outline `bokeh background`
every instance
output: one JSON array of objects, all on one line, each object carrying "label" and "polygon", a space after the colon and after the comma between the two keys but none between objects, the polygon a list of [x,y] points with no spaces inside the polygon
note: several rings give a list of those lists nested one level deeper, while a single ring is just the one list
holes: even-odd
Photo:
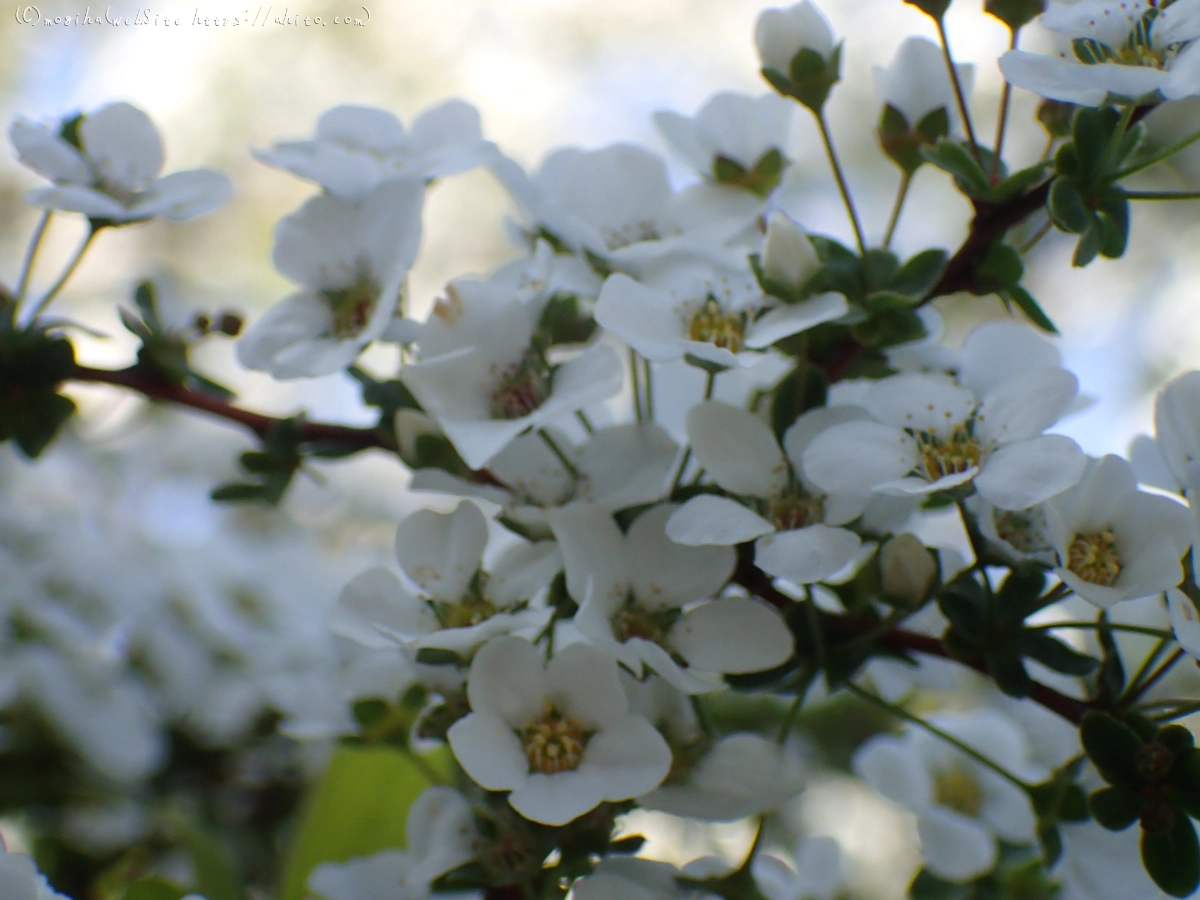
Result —
[{"label": "bokeh background", "polygon": [[[199,222],[157,223],[104,232],[54,308],[108,336],[79,338],[78,355],[90,365],[125,366],[136,347],[114,312],[141,278],[160,278],[178,315],[233,307],[253,316],[289,291],[270,265],[272,225],[311,194],[312,186],[254,162],[248,148],[310,135],[321,111],[345,102],[382,106],[406,120],[442,98],[462,97],[480,109],[486,137],[529,168],[558,146],[633,141],[664,150],[649,118],[658,108],[693,113],[714,90],[763,91],[751,35],[762,0],[375,0],[363,27],[332,24],[334,16],[365,16],[362,7],[313,0],[271,7],[204,1],[141,6],[143,18],[181,18],[182,25],[21,25],[25,5],[0,10],[0,117],[55,118],[123,98],[146,110],[164,133],[168,171],[210,165],[230,173],[237,191],[233,202]],[[104,388],[73,390],[85,413],[43,463],[25,464],[0,447],[0,502],[10,513],[0,544],[14,541],[23,516],[37,519],[38,548],[79,528],[115,568],[140,565],[138,552],[204,560],[192,577],[202,583],[206,566],[227,572],[236,549],[213,538],[221,529],[248,528],[295,549],[262,556],[261,580],[286,570],[320,569],[322,578],[294,591],[303,615],[318,623],[336,588],[313,592],[385,558],[397,518],[428,499],[409,496],[401,468],[372,454],[322,469],[323,484],[301,476],[280,512],[235,515],[206,505],[207,486],[232,474],[235,453],[250,443],[224,426],[168,410],[148,413],[143,403]],[[1200,363],[1198,219],[1191,204],[1141,204],[1126,257],[1071,270],[1072,240],[1052,233],[1030,256],[1029,286],[1062,331],[1065,360],[1097,402],[1062,425],[1089,453],[1123,452],[1134,433],[1150,430],[1153,392],[1171,376]],[[843,77],[827,109],[868,234],[879,241],[899,178],[875,146],[872,66],[886,64],[907,34],[935,35],[928,19],[899,0],[826,0],[823,6],[845,42]],[[423,248],[409,285],[412,311],[420,317],[449,277],[488,270],[518,253],[504,233],[507,196],[485,170],[438,183],[428,200]],[[818,778],[795,810],[799,830],[838,836],[850,858],[855,886],[865,897],[899,897],[916,860],[904,818],[843,777]],[[195,361],[265,412],[292,413],[303,404],[314,418],[360,423],[371,420],[343,376],[284,384],[236,368],[229,343],[213,341],[199,349]],[[981,140],[993,135],[1001,83],[994,60],[1007,47],[1007,30],[979,12],[979,0],[958,0],[947,19],[955,55],[977,66],[972,108]],[[960,242],[971,211],[943,174],[926,167],[919,172],[894,245],[904,254]],[[790,150],[803,202],[793,211],[810,230],[851,239],[812,121],[798,113]],[[21,198],[39,180],[6,151],[0,158],[0,280],[13,283],[37,215]],[[715,850],[734,856],[746,845],[745,827],[689,829],[659,820],[653,850],[681,861]],[[1037,98],[1016,93],[1007,148],[1016,165],[1031,163],[1041,152],[1045,136],[1032,117]],[[60,214],[45,245],[35,291],[47,285],[82,233],[82,224]],[[962,297],[939,301],[953,340],[982,318],[1002,315],[998,300]],[[44,1],[36,7],[39,18],[138,15],[137,5]],[[1154,134],[1174,137],[1200,125],[1200,116],[1184,102],[1154,115]],[[1186,168],[1144,176],[1149,186],[1190,184]],[[51,560],[57,556],[37,548],[13,558]],[[384,350],[367,359],[382,371],[392,361]],[[276,23],[282,17],[311,17],[313,25]],[[681,183],[690,176],[673,159],[672,173]],[[1031,28],[1025,47],[1047,42]],[[86,563],[75,560],[77,580],[87,580]],[[292,542],[295,528],[317,536]],[[261,9],[266,24],[246,23]]]}]

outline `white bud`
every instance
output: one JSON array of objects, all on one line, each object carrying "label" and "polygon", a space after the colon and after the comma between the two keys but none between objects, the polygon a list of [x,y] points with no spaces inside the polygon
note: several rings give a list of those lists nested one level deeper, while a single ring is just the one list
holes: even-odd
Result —
[{"label": "white bud", "polygon": [[[929,113],[939,108],[945,108],[952,122],[957,118],[956,101],[940,46],[926,38],[913,36],[906,39],[901,45],[890,65],[885,68],[877,66],[873,68],[875,89],[881,103],[891,106],[904,115],[910,127],[915,127]],[[965,94],[970,95],[974,77],[974,66],[970,64],[956,64],[956,70]]]},{"label": "white bud", "polygon": [[762,262],[764,273],[772,280],[798,290],[822,265],[804,228],[782,212],[776,211],[770,216],[763,249]]},{"label": "white bud", "polygon": [[812,49],[827,60],[835,47],[834,35],[830,24],[818,7],[809,0],[803,1],[786,9],[770,8],[763,11],[756,22],[755,38],[763,69],[772,69],[789,74],[792,60],[801,49]]},{"label": "white bud", "polygon": [[881,550],[879,560],[883,594],[890,599],[901,601],[914,606],[924,601],[932,588],[937,575],[937,565],[932,555],[915,535],[909,533],[901,533],[887,542]]}]

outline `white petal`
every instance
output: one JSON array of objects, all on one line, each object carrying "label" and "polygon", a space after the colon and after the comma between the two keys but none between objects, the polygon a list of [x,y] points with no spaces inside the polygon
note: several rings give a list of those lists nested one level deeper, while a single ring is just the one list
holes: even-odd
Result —
[{"label": "white petal", "polygon": [[684,335],[682,321],[669,294],[648,287],[618,272],[606,279],[598,297],[594,313],[596,322],[621,337],[634,349],[649,360],[661,362],[677,359],[682,355],[681,341]]},{"label": "white petal", "polygon": [[509,548],[491,565],[488,592],[493,602],[501,607],[510,607],[532,598],[547,586],[558,572],[563,569],[563,560],[556,543],[552,541],[542,541],[534,543],[523,542]]},{"label": "white petal", "polygon": [[618,676],[618,668],[609,656],[588,644],[577,643],[560,650],[549,663],[545,674],[550,698],[563,713],[579,721],[586,731],[602,730],[623,719],[628,713],[628,701]]},{"label": "white petal", "polygon": [[508,803],[525,818],[548,825],[564,825],[594,808],[605,799],[602,780],[597,772],[581,769],[548,775],[537,773],[532,774],[508,796]]},{"label": "white petal", "polygon": [[487,790],[510,790],[523,784],[528,776],[529,764],[517,735],[507,723],[497,715],[474,712],[452,724],[447,734],[448,741],[459,763],[471,778]]},{"label": "white petal", "polygon": [[781,211],[775,211],[769,219],[762,252],[762,263],[765,274],[775,281],[796,289],[800,288],[822,266],[806,230]]},{"label": "white petal", "polygon": [[690,547],[670,541],[665,532],[665,524],[677,507],[669,504],[663,504],[643,513],[630,527],[626,536],[626,554],[633,591],[640,605],[652,608],[678,606],[710,597],[724,586],[732,574],[737,559],[732,547]]},{"label": "white petal", "polygon": [[1155,91],[1168,81],[1168,73],[1149,67],[1109,64],[1088,65],[1070,60],[1011,49],[1002,55],[999,62],[1002,73],[1011,84],[1049,99],[1089,106],[1099,106],[1110,92],[1124,96],[1139,97]]},{"label": "white petal", "polygon": [[705,494],[692,498],[673,513],[667,522],[665,530],[667,537],[677,543],[690,546],[711,545],[732,546],[773,532],[775,526],[742,505],[728,498]]},{"label": "white petal", "polygon": [[914,811],[920,811],[932,803],[934,794],[929,772],[910,743],[890,735],[869,738],[854,754],[852,767],[855,774],[890,800]]},{"label": "white petal", "polygon": [[1200,659],[1200,615],[1197,611],[1196,606],[1182,591],[1172,587],[1167,593],[1168,607],[1172,629],[1181,647],[1196,659]]},{"label": "white petal", "polygon": [[359,256],[363,250],[359,238],[359,207],[357,203],[326,195],[319,195],[308,200],[297,210],[282,218],[276,225],[274,238],[273,263],[280,273],[294,282],[315,289],[339,289],[351,286],[357,278]]},{"label": "white petal", "polygon": [[223,173],[207,169],[197,169],[173,173],[153,182],[129,212],[147,217],[160,216],[175,221],[182,221],[204,215],[220,207],[232,197],[233,189],[232,182]]},{"label": "white petal", "polygon": [[594,772],[604,791],[604,799],[611,801],[624,800],[650,791],[661,783],[669,771],[672,759],[671,750],[659,732],[644,717],[629,714],[609,724],[592,737],[585,749],[580,771]]},{"label": "white petal", "polygon": [[499,637],[491,640],[478,651],[472,663],[468,679],[468,697],[472,711],[494,716],[512,729],[521,729],[542,713],[549,688],[540,651],[528,641],[515,637]]},{"label": "white petal", "polygon": [[765,348],[781,339],[845,315],[848,309],[846,298],[839,293],[821,293],[795,304],[781,304],[751,323],[746,331],[745,340],[746,346],[753,349]]},{"label": "white petal", "polygon": [[822,524],[815,524],[799,529],[780,532],[759,538],[755,545],[755,560],[757,565],[770,574],[798,584],[809,584],[827,580],[838,573],[853,561],[861,545],[861,539],[851,531]]},{"label": "white petal", "polygon": [[488,536],[487,522],[479,508],[472,502],[462,502],[448,515],[423,508],[407,517],[400,523],[395,540],[395,554],[404,572],[430,596],[453,603],[461,600],[480,565]]},{"label": "white petal", "polygon": [[476,854],[475,844],[478,840],[470,805],[460,792],[444,785],[426,788],[412,803],[406,821],[406,845],[415,862],[414,875],[430,881],[472,860]]},{"label": "white petal", "polygon": [[564,557],[568,591],[575,600],[582,603],[590,589],[593,594],[609,598],[615,597],[623,601],[629,584],[628,568],[625,557],[625,540],[610,513],[603,509],[589,504],[575,503],[549,512],[549,521]]},{"label": "white petal", "polygon": [[858,494],[877,485],[903,477],[915,467],[919,459],[915,442],[899,428],[874,422],[852,422],[831,427],[812,440],[802,456],[804,474],[818,486],[831,493]]},{"label": "white petal", "polygon": [[319,117],[316,129],[316,137],[320,140],[368,150],[389,150],[404,144],[407,139],[402,124],[391,112],[373,107],[353,105],[340,105],[327,110]]},{"label": "white petal", "polygon": [[995,321],[982,324],[973,329],[964,341],[959,378],[964,385],[982,398],[1001,383],[1025,372],[1061,367],[1061,355],[1051,342],[1029,327],[1012,321]]},{"label": "white petal", "polygon": [[998,508],[1008,510],[1022,510],[1041,503],[1071,487],[1078,482],[1086,466],[1086,457],[1074,440],[1061,435],[1042,435],[1003,446],[988,457],[979,473],[974,479],[974,484],[981,496]]},{"label": "white petal", "polygon": [[331,317],[328,304],[319,296],[308,292],[299,292],[289,296],[269,309],[265,314],[253,322],[237,341],[235,348],[238,361],[247,368],[268,371],[278,376],[277,360],[281,353],[301,342],[312,342],[331,327]]},{"label": "white petal", "polygon": [[27,193],[26,200],[32,205],[47,209],[78,212],[90,217],[112,219],[116,221],[125,221],[136,217],[130,214],[128,209],[110,196],[92,188],[75,185],[65,185],[32,189]]},{"label": "white petal", "polygon": [[964,882],[989,872],[996,864],[998,849],[995,837],[978,822],[946,808],[931,806],[922,811],[918,817],[918,830],[927,867],[936,875],[948,881]]},{"label": "white petal", "polygon": [[693,668],[718,673],[742,673],[766,670],[782,664],[793,654],[794,640],[781,616],[766,605],[745,597],[724,597],[689,609],[670,631],[669,641]]},{"label": "white petal", "polygon": [[394,648],[397,640],[389,635],[412,639],[437,630],[438,622],[424,602],[407,592],[396,576],[387,569],[376,567],[363,572],[346,585],[328,619],[329,628],[336,634],[370,648],[379,649]]},{"label": "white petal", "polygon": [[21,162],[53,181],[86,185],[91,183],[92,174],[85,160],[73,146],[59,136],[56,130],[18,116],[9,127],[8,136]]},{"label": "white petal", "polygon": [[956,427],[967,421],[976,409],[977,401],[972,392],[937,378],[916,374],[902,374],[881,379],[869,389],[863,403],[868,412],[879,421],[902,428],[908,428],[948,437]]},{"label": "white petal", "polygon": [[653,423],[633,423],[601,429],[580,449],[577,465],[582,477],[578,489],[578,496],[609,509],[619,509],[658,499],[663,495],[678,452],[678,446],[665,430]]},{"label": "white petal", "polygon": [[674,150],[702,176],[711,176],[714,158],[714,149],[701,139],[696,124],[692,119],[671,111],[658,111],[653,114],[653,122],[670,147]]},{"label": "white petal", "polygon": [[977,435],[985,440],[998,444],[1005,444],[1030,438],[1040,434],[1059,420],[1074,400],[1078,392],[1078,379],[1071,373],[1059,368],[1029,371],[1001,382],[984,396],[977,418],[979,428]]},{"label": "white petal", "polygon": [[709,400],[699,403],[690,410],[687,417],[687,433],[698,462],[718,485],[734,494],[769,497],[782,491],[789,479],[788,464],[769,426],[755,415],[720,401]]},{"label": "white petal", "polygon": [[107,105],[93,113],[85,115],[79,127],[79,136],[86,156],[99,171],[104,181],[118,185],[130,191],[140,190],[157,176],[163,165],[163,150],[160,137],[153,123],[145,113],[127,103],[120,102]]}]

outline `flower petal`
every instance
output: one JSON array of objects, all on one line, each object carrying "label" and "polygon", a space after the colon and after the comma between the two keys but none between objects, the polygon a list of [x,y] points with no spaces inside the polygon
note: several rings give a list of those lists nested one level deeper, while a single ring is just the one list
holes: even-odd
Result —
[{"label": "flower petal", "polygon": [[921,811],[918,817],[918,830],[927,867],[936,875],[946,880],[957,882],[965,882],[991,871],[999,857],[996,838],[979,822],[947,808],[932,806]]},{"label": "flower petal", "polygon": [[586,731],[602,730],[623,719],[628,714],[628,701],[618,675],[618,668],[609,656],[587,643],[572,644],[558,652],[547,666],[546,675],[550,698],[561,711],[580,722]]},{"label": "flower petal", "polygon": [[414,639],[437,630],[438,622],[424,602],[410,594],[392,572],[382,567],[376,567],[363,572],[346,585],[327,620],[332,632],[368,648],[379,649],[394,648],[398,639]]},{"label": "flower petal", "polygon": [[682,356],[683,325],[671,296],[665,292],[648,287],[621,273],[617,273],[606,279],[598,297],[594,313],[596,322],[624,339],[630,346],[647,359],[658,362],[671,361]]},{"label": "flower petal", "polygon": [[733,674],[766,670],[787,661],[794,649],[794,641],[781,616],[772,609],[757,601],[743,597],[724,597],[689,609],[671,630],[668,641],[691,666],[702,671]]},{"label": "flower petal", "polygon": [[582,768],[549,775],[533,773],[509,795],[508,802],[519,814],[532,821],[555,826],[564,825],[594,808],[606,798],[600,773]]},{"label": "flower petal", "polygon": [[987,458],[981,470],[974,478],[974,484],[980,495],[994,506],[1007,510],[1022,510],[1041,503],[1071,487],[1080,480],[1088,459],[1073,439],[1060,435],[1041,435],[1003,446]]},{"label": "flower petal", "polygon": [[606,800],[617,801],[644,794],[661,784],[670,769],[672,760],[671,750],[662,736],[646,719],[638,715],[628,714],[609,724],[592,737],[585,749],[579,771],[594,773],[602,788]]},{"label": "flower petal", "polygon": [[796,584],[809,584],[827,580],[838,573],[853,561],[861,545],[859,536],[843,528],[815,524],[803,528],[775,533],[759,538],[755,544],[755,563],[771,575],[784,578]]},{"label": "flower petal", "polygon": [[128,191],[139,191],[157,176],[163,165],[163,149],[157,129],[146,113],[127,103],[120,102],[107,105],[93,113],[85,115],[79,126],[79,137],[85,153],[104,181],[121,187]]},{"label": "flower petal", "polygon": [[521,729],[542,713],[549,688],[540,652],[528,641],[515,637],[499,637],[491,640],[476,653],[469,672],[467,692],[472,711],[496,717],[512,729]]},{"label": "flower petal", "polygon": [[753,321],[746,330],[745,345],[750,348],[757,349],[765,348],[784,338],[845,315],[848,309],[848,303],[842,294],[829,292],[815,295],[798,303],[780,305]]},{"label": "flower petal", "polygon": [[629,585],[629,571],[625,557],[625,540],[610,513],[603,509],[589,504],[573,503],[550,512],[548,517],[564,559],[568,592],[578,602],[582,603],[590,592],[596,596],[623,601]]},{"label": "flower petal", "polygon": [[749,412],[720,401],[707,400],[694,406],[687,415],[687,433],[698,462],[719,486],[735,494],[770,497],[782,491],[788,482],[788,464],[771,429],[763,420]]},{"label": "flower petal", "polygon": [[709,494],[694,497],[672,513],[666,524],[665,533],[673,542],[690,546],[712,545],[733,546],[773,532],[775,526],[734,500]]},{"label": "flower petal", "polygon": [[977,418],[978,436],[989,442],[1002,445],[1037,436],[1057,422],[1071,405],[1079,391],[1077,377],[1060,367],[1030,371],[1003,381],[984,396]]},{"label": "flower petal", "polygon": [[528,776],[529,764],[517,735],[505,721],[496,715],[474,712],[452,724],[448,731],[447,738],[458,762],[474,781],[487,790],[500,791],[513,789],[524,783]]},{"label": "flower petal", "polygon": [[899,428],[875,422],[850,422],[832,427],[815,437],[802,455],[803,469],[807,477],[826,492],[844,494],[860,494],[879,484],[903,477],[917,465],[919,457],[914,440]]},{"label": "flower petal", "polygon": [[395,543],[395,554],[406,575],[426,593],[437,599],[453,603],[459,602],[467,592],[470,583],[480,566],[488,537],[487,521],[475,503],[463,501],[448,515],[423,508],[405,518],[398,528]]},{"label": "flower petal", "polygon": [[678,606],[710,597],[721,589],[732,575],[737,560],[733,547],[688,547],[670,540],[665,533],[666,522],[678,507],[671,504],[661,504],[642,514],[629,528],[625,539],[626,555],[633,590],[639,604],[649,608]]}]

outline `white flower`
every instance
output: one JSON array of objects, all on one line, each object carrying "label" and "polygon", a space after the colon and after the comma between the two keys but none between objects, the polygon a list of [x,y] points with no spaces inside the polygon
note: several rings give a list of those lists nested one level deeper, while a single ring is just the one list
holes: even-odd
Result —
[{"label": "white flower", "polygon": [[[938,44],[924,37],[912,36],[905,39],[888,67],[873,66],[873,74],[876,93],[881,103],[891,106],[903,115],[910,128],[914,128],[930,113],[943,108],[952,124],[958,117],[956,99],[953,86],[949,78],[942,50]],[[956,70],[965,95],[969,95],[973,84],[974,68],[973,64],[956,64]]]},{"label": "white flower", "polygon": [[237,344],[238,358],[246,367],[268,371],[276,378],[312,377],[331,374],[351,364],[368,344],[382,336],[396,313],[404,281],[415,258],[420,240],[424,187],[419,181],[395,181],[382,184],[359,202],[326,195],[316,196],[277,224],[273,260],[280,273],[302,287],[253,323]]},{"label": "white flower", "polygon": [[[915,812],[926,866],[941,879],[958,882],[969,881],[993,869],[998,855],[997,838],[1016,845],[1033,842],[1035,818],[1026,793],[945,741],[922,730],[911,729],[901,736],[884,735],[873,737],[859,748],[852,762],[856,774],[889,799]],[[929,717],[932,723],[1024,780],[1035,780],[1045,774],[1029,762],[1030,752],[1024,733],[1009,719],[993,709],[981,709],[970,713]]]},{"label": "white flower", "polygon": [[[734,162],[746,173],[753,173],[764,157],[773,152],[779,155],[781,164],[786,164],[787,155],[785,151],[790,127],[793,105],[776,94],[766,94],[756,97],[730,92],[721,92],[712,96],[692,118],[670,111],[659,111],[653,115],[654,122],[669,145],[703,177],[720,179],[715,167],[718,159]],[[772,174],[777,178],[780,170],[776,169]]]},{"label": "white flower", "polygon": [[163,147],[156,127],[144,112],[122,101],[51,127],[18,116],[10,126],[9,137],[23,163],[56,183],[53,187],[35,189],[26,196],[30,203],[48,209],[80,212],[94,219],[125,223],[160,217],[180,221],[203,215],[224,204],[232,194],[232,186],[226,175],[209,169],[195,169],[158,177],[163,165]]},{"label": "white flower", "polygon": [[828,60],[835,48],[835,37],[827,18],[811,0],[803,0],[788,8],[770,8],[763,11],[756,20],[755,35],[756,45],[763,68],[790,74],[792,60],[803,49],[811,50]]},{"label": "white flower", "polygon": [[44,876],[40,874],[33,860],[29,856],[9,852],[0,838],[0,896],[7,900],[70,900],[51,889]]},{"label": "white flower", "polygon": [[793,799],[805,786],[805,772],[800,760],[778,744],[753,733],[732,733],[712,741],[700,729],[688,696],[654,674],[640,682],[623,672],[622,677],[633,711],[646,717],[663,734],[672,752],[672,767],[663,785],[636,800],[640,807],[703,821],[729,822],[779,809]]},{"label": "white flower", "polygon": [[447,737],[458,760],[470,777],[488,791],[510,791],[508,802],[520,815],[543,824],[563,825],[603,802],[624,800],[648,792],[663,781],[670,767],[671,753],[664,739],[645,718],[630,713],[615,663],[605,654],[585,644],[570,644],[544,666],[540,649],[520,638],[506,637],[490,640],[475,656],[467,683],[471,713],[451,726]]},{"label": "white flower", "polygon": [[1075,592],[1097,607],[1106,608],[1120,601],[1148,596],[1178,585],[1184,576],[1180,559],[1192,545],[1192,522],[1188,509],[1169,498],[1139,491],[1131,464],[1112,454],[1090,462],[1078,484],[1044,506],[1049,533],[1059,561],[1055,573]]},{"label": "white flower", "polygon": [[781,211],[775,211],[770,215],[763,244],[761,260],[764,274],[773,281],[798,292],[803,288],[805,284],[822,266],[805,228]]},{"label": "white flower", "polygon": [[1200,93],[1200,45],[1194,40],[1200,36],[1200,0],[1181,0],[1162,10],[1151,0],[1082,0],[1076,4],[1052,6],[1040,19],[1043,26],[1070,39],[1073,58],[1045,56],[1021,50],[1009,50],[1000,59],[1000,69],[1009,83],[1054,100],[1090,106],[1102,105],[1110,94],[1135,99],[1158,92],[1169,101]]},{"label": "white flower", "polygon": [[579,448],[554,429],[547,430],[579,474],[574,476],[538,434],[520,435],[488,462],[488,470],[501,485],[485,485],[452,476],[438,468],[423,468],[414,472],[411,489],[477,497],[501,505],[505,516],[531,538],[551,537],[547,512],[576,499],[613,511],[661,499],[678,454],[678,445],[659,425],[647,422],[634,422],[599,429]]},{"label": "white flower", "polygon": [[696,889],[681,886],[676,880],[679,870],[667,863],[636,857],[610,856],[603,859],[595,871],[573,885],[571,897],[575,900],[717,900],[716,896]]},{"label": "white flower", "polygon": [[623,270],[639,266],[671,253],[689,253],[720,257],[723,244],[750,224],[761,212],[762,200],[747,191],[708,182],[695,184],[676,194],[671,187],[662,157],[636,145],[618,143],[591,152],[569,147],[551,154],[532,178],[513,161],[504,158],[491,167],[525,214],[527,230],[532,234],[545,230],[573,250],[591,252]]},{"label": "white flower", "polygon": [[845,296],[827,292],[796,303],[780,304],[764,295],[749,270],[720,267],[700,260],[672,259],[650,268],[637,281],[624,274],[613,274],[604,282],[595,309],[596,321],[621,337],[644,357],[655,362],[673,361],[686,355],[723,367],[745,367],[756,363],[774,342],[845,314],[848,308]]},{"label": "white flower", "polygon": [[314,140],[281,142],[269,150],[252,150],[256,159],[320,184],[329,194],[349,200],[360,200],[385,181],[404,177],[427,181],[467,170],[490,162],[498,155],[495,146],[482,138],[479,115],[474,107],[460,100],[449,100],[418,115],[407,132],[398,118],[388,111],[364,106],[342,105],[327,110],[319,117]]},{"label": "white flower", "polygon": [[353,859],[345,863],[324,863],[313,869],[308,881],[308,889],[324,900],[425,900],[431,896],[431,884],[438,877],[473,860],[479,838],[468,801],[457,791],[448,787],[430,787],[419,795],[409,809],[406,826],[407,849],[383,851],[372,856]]},{"label": "white flower", "polygon": [[395,554],[409,582],[417,587],[415,593],[386,568],[373,568],[357,576],[344,589],[329,622],[335,633],[371,647],[402,646],[442,648],[466,655],[493,636],[524,630],[534,632],[546,622],[551,610],[533,602],[563,565],[554,542],[518,543],[504,552],[487,573],[481,567],[488,536],[487,522],[477,506],[463,501],[452,513],[444,514],[424,508],[403,519],[396,533]]},{"label": "white flower", "polygon": [[885,494],[919,496],[971,483],[982,498],[1000,509],[1026,509],[1052,497],[1077,482],[1087,460],[1075,442],[1063,436],[1042,434],[1066,411],[1078,393],[1076,377],[1057,365],[1057,353],[1043,341],[1031,346],[1008,331],[980,327],[973,332],[964,347],[958,385],[934,375],[903,374],[881,379],[868,389],[861,403],[876,421],[839,424],[815,438],[803,455],[805,469],[816,484],[830,492],[850,492],[866,486]]},{"label": "white flower", "polygon": [[422,362],[405,366],[399,376],[424,407],[435,418],[466,463],[473,468],[481,468],[524,430],[548,425],[560,417],[615,395],[623,386],[624,370],[616,350],[604,344],[595,344],[561,365],[551,365],[543,350],[532,343],[543,306],[538,303],[523,303],[497,284],[473,279],[459,279],[447,287],[447,299],[437,302],[419,337]]},{"label": "white flower", "polygon": [[565,561],[568,592],[581,604],[573,622],[582,635],[640,677],[647,667],[687,694],[721,689],[720,674],[761,671],[783,663],[792,654],[793,640],[781,617],[765,605],[746,597],[730,596],[708,600],[727,583],[736,562],[732,547],[685,547],[668,539],[664,524],[677,507],[662,504],[640,515],[623,535],[608,512],[587,504],[575,503],[551,512],[550,520]]},{"label": "white flower", "polygon": [[1014,561],[1034,561],[1051,567],[1055,564],[1056,558],[1047,523],[1044,504],[1021,510],[1006,510],[997,508],[976,495],[965,500],[968,511],[973,515],[981,533],[990,543]]},{"label": "white flower", "polygon": [[755,539],[755,563],[771,574],[801,585],[829,579],[853,562],[862,544],[859,536],[841,526],[861,516],[869,499],[867,494],[825,495],[806,476],[800,460],[805,447],[821,430],[848,419],[865,417],[865,413],[850,407],[831,407],[812,410],[798,418],[784,435],[782,451],[770,428],[757,416],[719,401],[705,401],[690,409],[687,420],[688,437],[699,464],[716,484],[739,499],[706,494],[694,497],[677,510],[667,523],[666,533],[673,541],[691,546],[736,544]]},{"label": "white flower", "polygon": [[837,841],[829,837],[809,837],[801,840],[796,847],[793,860],[789,863],[769,854],[761,854],[754,859],[752,870],[755,880],[768,900],[833,900],[843,888],[845,877],[843,870],[841,849]]}]

